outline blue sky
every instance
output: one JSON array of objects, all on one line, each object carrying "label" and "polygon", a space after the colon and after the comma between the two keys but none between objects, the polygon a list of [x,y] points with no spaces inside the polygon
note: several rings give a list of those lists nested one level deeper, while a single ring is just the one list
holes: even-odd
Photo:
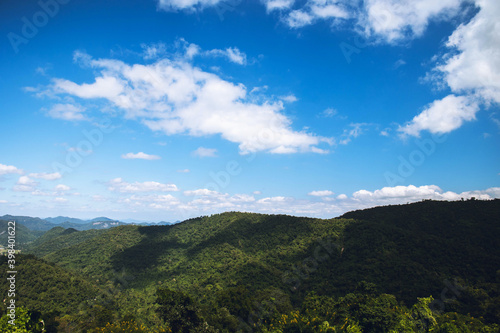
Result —
[{"label": "blue sky", "polygon": [[500,27],[496,21],[500,14],[500,4],[494,0],[459,1],[331,0],[228,0],[92,1],[51,0],[23,3],[10,0],[0,3],[1,36],[0,59],[0,138],[0,213],[44,217],[62,215],[86,218],[104,215],[115,219],[174,220],[232,210],[325,217],[334,217],[352,209],[417,201],[422,199],[457,200],[474,196],[486,199],[500,197],[499,139],[500,129]]}]

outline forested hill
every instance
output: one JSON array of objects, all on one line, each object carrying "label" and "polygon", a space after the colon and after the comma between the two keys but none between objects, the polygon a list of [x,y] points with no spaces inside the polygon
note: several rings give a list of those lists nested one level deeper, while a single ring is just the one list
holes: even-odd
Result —
[{"label": "forested hill", "polygon": [[[330,220],[287,216],[231,212],[192,219],[171,226],[123,226],[101,231],[73,231],[53,230],[43,241],[34,243],[30,251],[46,260],[95,282],[112,283],[118,271],[128,277],[113,310],[115,320],[129,314],[141,322],[151,324],[151,313],[157,290],[161,290],[160,304],[192,304],[194,311],[212,327],[222,332],[234,332],[238,317],[247,317],[258,304],[279,298],[280,302],[273,311],[275,315],[299,311],[309,321],[327,321],[343,333],[347,328],[346,321],[366,332],[387,332],[403,322],[400,312],[418,302],[418,298],[432,296],[442,304],[439,320],[446,323],[449,318],[442,313],[460,313],[454,320],[464,325],[472,325],[474,316],[487,324],[500,321],[500,246],[500,200],[484,201],[471,200],[462,202],[446,202],[428,201],[407,205],[381,207],[352,212]],[[265,326],[273,323],[284,327],[292,322],[266,314]],[[170,328],[176,325],[168,312],[159,314]],[[367,315],[363,310],[378,318],[376,323],[362,323]],[[451,289],[455,291],[453,299],[448,296]],[[317,327],[312,332],[323,332]],[[305,329],[292,332],[310,332]],[[333,311],[338,306],[344,310]]]}]

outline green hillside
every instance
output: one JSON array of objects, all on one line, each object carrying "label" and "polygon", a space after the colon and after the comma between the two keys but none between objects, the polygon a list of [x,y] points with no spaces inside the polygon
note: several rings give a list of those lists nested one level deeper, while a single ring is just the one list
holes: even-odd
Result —
[{"label": "green hillside", "polygon": [[99,230],[95,229],[83,231],[79,231],[72,228],[65,229],[62,227],[56,227],[46,232],[40,237],[27,246],[25,252],[34,254],[41,257],[53,252],[70,247],[91,239],[103,233],[104,230]]},{"label": "green hillside", "polygon": [[251,329],[257,332],[422,332],[497,332],[500,319],[500,200],[486,201],[471,200],[463,202],[445,202],[427,201],[409,205],[381,207],[348,213],[341,217],[329,220],[286,216],[231,212],[192,219],[170,226],[121,226],[107,230],[77,231],[66,233],[54,229],[44,242],[38,242],[30,250],[65,269],[81,275],[101,286],[120,286],[113,312],[114,327],[120,332],[120,318],[131,318],[150,327],[161,327],[158,317],[173,331],[198,332],[232,332]]},{"label": "green hillside", "polygon": [[[37,239],[44,232],[38,231],[32,231],[20,223],[16,223],[15,227],[15,231],[16,249],[25,249],[27,245]],[[5,248],[8,243],[8,232],[9,232],[8,228],[9,226],[8,221],[0,220],[0,246]]]},{"label": "green hillside", "polygon": [[56,226],[56,225],[45,220],[35,217],[23,216],[19,216],[5,215],[0,217],[0,220],[10,221],[14,221],[24,226],[33,231],[47,231]]}]

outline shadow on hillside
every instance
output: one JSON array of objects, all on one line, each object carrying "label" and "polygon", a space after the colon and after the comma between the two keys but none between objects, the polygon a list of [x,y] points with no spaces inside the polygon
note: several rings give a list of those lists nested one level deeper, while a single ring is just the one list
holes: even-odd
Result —
[{"label": "shadow on hillside", "polygon": [[139,227],[138,229],[139,233],[145,236],[139,243],[123,250],[123,251],[112,256],[111,261],[115,270],[120,271],[124,269],[129,272],[138,272],[152,268],[158,265],[160,256],[164,253],[165,249],[172,249],[185,248],[187,245],[179,243],[176,239],[167,239],[169,234],[173,226],[149,226],[147,227]]},{"label": "shadow on hillside", "polygon": [[202,241],[189,249],[187,254],[191,259],[207,248],[216,247],[224,244],[228,244],[242,251],[243,253],[252,255],[261,252],[267,252],[274,251],[276,247],[286,242],[291,242],[302,234],[311,232],[308,218],[301,218],[284,215],[272,215],[266,216],[257,221],[254,221],[247,217],[240,218],[230,224],[214,236]]}]

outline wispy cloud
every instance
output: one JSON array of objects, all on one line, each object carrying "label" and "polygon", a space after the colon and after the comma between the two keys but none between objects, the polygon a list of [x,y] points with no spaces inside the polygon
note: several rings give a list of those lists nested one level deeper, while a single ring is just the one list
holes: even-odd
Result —
[{"label": "wispy cloud", "polygon": [[56,180],[62,178],[62,175],[58,172],[54,172],[56,173],[30,173],[28,176],[33,178],[46,180],[53,181],[51,180]]},{"label": "wispy cloud", "polygon": [[238,48],[234,47],[230,47],[223,50],[218,49],[214,49],[209,51],[204,52],[205,55],[216,56],[225,57],[230,61],[234,63],[242,65],[246,65],[247,63],[247,57],[245,53],[241,52]]},{"label": "wispy cloud", "polygon": [[165,192],[178,191],[177,185],[173,184],[166,184],[153,181],[128,183],[121,178],[115,178],[108,182],[108,190],[115,192],[127,193],[146,192]]},{"label": "wispy cloud", "polygon": [[82,121],[87,119],[84,113],[86,109],[80,105],[70,104],[56,104],[48,110],[47,115],[51,117],[56,119],[60,119],[70,121]]},{"label": "wispy cloud", "polygon": [[122,159],[136,159],[153,160],[157,160],[161,159],[161,157],[157,155],[153,155],[147,154],[143,152],[140,152],[136,153],[129,153],[121,155]]},{"label": "wispy cloud", "polygon": [[216,157],[217,155],[217,149],[213,148],[198,147],[192,154],[195,156],[200,157]]},{"label": "wispy cloud", "polygon": [[313,191],[308,193],[308,195],[313,196],[323,197],[324,196],[330,196],[334,194],[335,193],[329,190],[319,190],[317,191]]}]

